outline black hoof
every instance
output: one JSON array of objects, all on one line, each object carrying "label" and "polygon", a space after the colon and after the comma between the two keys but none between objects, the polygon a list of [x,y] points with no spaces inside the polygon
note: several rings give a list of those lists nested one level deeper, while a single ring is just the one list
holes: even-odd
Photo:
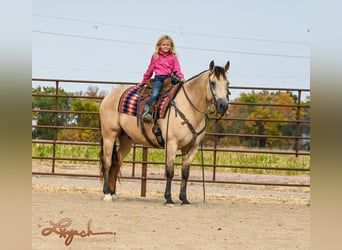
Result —
[{"label": "black hoof", "polygon": [[181,205],[190,205],[190,202],[187,200],[183,201],[182,201]]},{"label": "black hoof", "polygon": [[174,205],[174,204],[173,200],[169,199],[165,202],[165,205]]}]

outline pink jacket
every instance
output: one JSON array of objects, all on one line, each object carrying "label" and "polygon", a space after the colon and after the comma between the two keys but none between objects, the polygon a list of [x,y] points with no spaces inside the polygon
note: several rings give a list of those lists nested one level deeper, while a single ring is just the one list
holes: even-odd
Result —
[{"label": "pink jacket", "polygon": [[175,57],[172,53],[168,53],[166,56],[160,51],[158,54],[158,58],[155,58],[154,54],[152,56],[147,70],[143,76],[142,84],[144,84],[148,79],[152,77],[153,73],[156,75],[168,75],[172,73],[175,69],[177,71],[176,76],[180,78],[184,78],[184,74],[181,71],[179,62],[176,56]]}]

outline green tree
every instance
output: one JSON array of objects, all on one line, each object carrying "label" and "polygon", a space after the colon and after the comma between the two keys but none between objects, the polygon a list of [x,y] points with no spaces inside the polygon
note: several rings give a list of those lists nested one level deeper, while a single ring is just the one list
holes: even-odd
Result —
[{"label": "green tree", "polygon": [[[233,118],[232,120],[219,122],[220,126],[215,128],[222,132],[236,134],[247,134],[256,135],[255,137],[243,136],[231,136],[219,139],[224,146],[230,145],[254,147],[281,148],[290,148],[293,142],[277,138],[267,138],[262,135],[272,135],[277,136],[284,135],[284,128],[286,128],[287,124],[286,120],[296,120],[296,107],[289,107],[285,105],[295,105],[295,100],[291,93],[283,92],[273,92],[263,91],[257,92],[253,91],[250,93],[241,93],[239,97],[232,101],[234,104],[230,105],[228,117]],[[285,106],[273,106],[269,104],[281,104]],[[285,122],[277,121],[266,121],[269,120],[281,120]],[[246,119],[254,119],[251,121],[243,121]]]},{"label": "green tree", "polygon": [[[65,126],[70,122],[70,117],[68,114],[49,112],[43,112],[46,110],[70,110],[70,98],[58,98],[57,105],[56,104],[56,89],[53,87],[43,87],[39,86],[31,89],[33,94],[39,94],[44,96],[32,96],[32,110],[34,110],[32,113],[32,123],[38,125],[47,125],[51,126],[55,125],[55,121],[58,126]],[[39,139],[52,140],[54,136],[54,129],[44,128],[34,128],[32,131],[32,138],[35,139],[35,138]],[[61,88],[58,88],[59,95],[70,95]]]},{"label": "green tree", "polygon": [[[99,128],[99,116],[98,116],[100,101],[97,97],[106,93],[100,92],[98,87],[89,86],[85,93],[79,92],[78,91],[77,95],[81,95],[83,94],[88,97],[94,97],[94,99],[84,98],[76,98],[72,100],[71,105],[71,110],[76,112],[72,116],[72,120],[71,125],[73,126],[85,128]],[[98,141],[99,137],[99,130],[83,129],[66,129],[60,131],[58,135],[58,140],[77,141],[82,141],[93,142]],[[92,114],[80,113],[83,112],[96,112],[96,114]],[[82,111],[78,114],[77,111]]]}]

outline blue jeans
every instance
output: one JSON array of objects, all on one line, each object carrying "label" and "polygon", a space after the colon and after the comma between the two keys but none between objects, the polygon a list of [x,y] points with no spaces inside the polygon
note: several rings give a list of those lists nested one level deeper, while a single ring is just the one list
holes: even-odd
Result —
[{"label": "blue jeans", "polygon": [[147,100],[147,104],[150,108],[152,105],[158,97],[161,89],[162,89],[164,84],[164,80],[169,76],[167,75],[157,75],[154,77],[154,81],[151,94],[148,101]]}]

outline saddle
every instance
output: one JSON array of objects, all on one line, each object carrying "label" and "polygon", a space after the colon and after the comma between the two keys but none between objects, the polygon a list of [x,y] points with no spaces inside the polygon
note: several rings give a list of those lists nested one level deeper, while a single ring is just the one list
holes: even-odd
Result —
[{"label": "saddle", "polygon": [[[150,108],[150,113],[154,114],[153,118],[154,122],[158,119],[164,117],[166,107],[164,107],[165,103],[163,104],[164,98],[168,96],[169,94],[173,94],[175,93],[170,93],[171,89],[172,89],[173,85],[170,78],[165,78],[163,87],[160,92],[158,97],[155,102]],[[144,112],[144,107],[148,100],[151,94],[153,86],[153,79],[148,79],[145,85],[145,86],[138,91],[138,94],[140,97],[137,109],[137,116],[140,120],[141,116]]]},{"label": "saddle", "polygon": [[[135,116],[140,120],[144,110],[144,106],[148,100],[152,90],[153,83],[153,79],[148,79],[145,85],[138,85],[128,88],[121,96],[118,108],[118,112],[124,113]],[[181,84],[177,84],[179,81],[175,82],[170,78],[165,78],[164,85],[160,92],[159,96],[152,107],[151,105],[150,111],[154,113],[154,121],[165,117],[165,114],[168,109],[170,103],[174,98],[181,86]]]},{"label": "saddle", "polygon": [[[137,122],[140,126],[143,133],[150,144],[156,146],[152,142],[147,136],[144,124],[145,122],[140,118],[144,112],[144,106],[147,102],[152,91],[153,83],[154,79],[150,79],[143,85],[138,85],[128,88],[123,94],[120,99],[118,110],[119,112],[129,114],[137,117]],[[161,133],[160,127],[156,121],[165,117],[165,115],[170,105],[170,103],[174,98],[178,92],[182,85],[183,84],[176,84],[181,82],[180,79],[174,76],[165,79],[164,84],[157,99],[154,104],[150,108],[150,112],[154,114],[152,124],[154,123],[152,130],[156,137],[160,146],[164,148],[164,142]]]}]

